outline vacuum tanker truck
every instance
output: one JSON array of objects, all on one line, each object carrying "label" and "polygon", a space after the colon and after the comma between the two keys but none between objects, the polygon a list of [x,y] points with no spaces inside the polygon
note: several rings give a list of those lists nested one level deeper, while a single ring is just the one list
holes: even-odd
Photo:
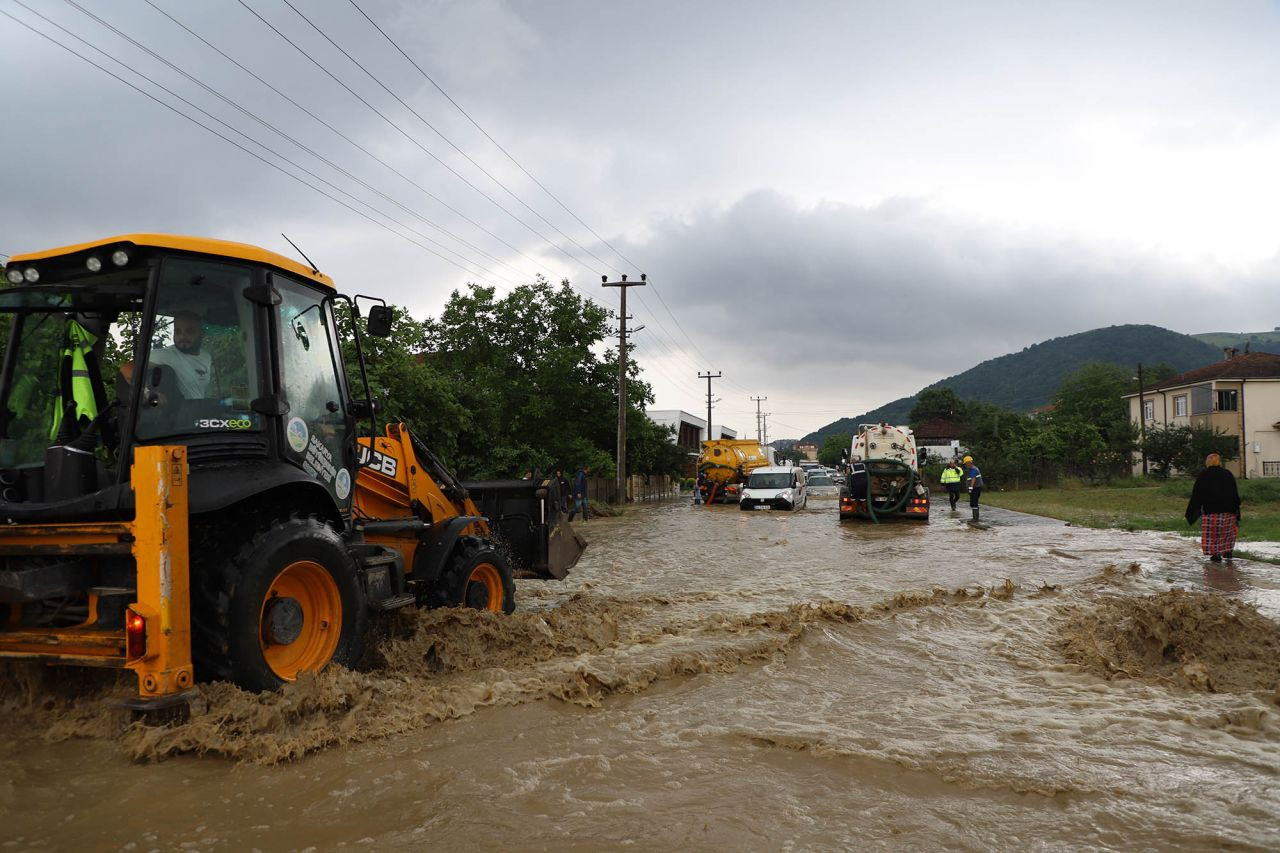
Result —
[{"label": "vacuum tanker truck", "polygon": [[698,467],[698,487],[704,502],[708,504],[716,502],[738,502],[745,483],[752,470],[771,464],[767,451],[753,440],[720,439],[703,442]]},{"label": "vacuum tanker truck", "polygon": [[920,475],[918,453],[912,432],[908,427],[883,424],[862,424],[852,440],[849,456],[849,469],[845,485],[841,487],[839,506],[840,519],[869,519],[876,522],[886,518],[904,518],[928,522],[929,515],[929,492]]}]

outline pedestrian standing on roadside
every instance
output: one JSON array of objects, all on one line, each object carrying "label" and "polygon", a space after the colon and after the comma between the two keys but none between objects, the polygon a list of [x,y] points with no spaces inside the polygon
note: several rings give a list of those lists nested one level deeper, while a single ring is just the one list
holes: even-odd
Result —
[{"label": "pedestrian standing on roadside", "polygon": [[575,515],[580,511],[584,522],[589,519],[589,510],[587,496],[587,481],[590,470],[589,466],[583,465],[576,471],[573,486],[573,497],[574,503],[568,519],[572,521]]},{"label": "pedestrian standing on roadside", "polygon": [[947,491],[951,511],[955,512],[961,494],[963,475],[956,458],[952,457],[948,460],[947,465],[940,474],[940,481]]},{"label": "pedestrian standing on roadside", "polygon": [[972,456],[965,456],[963,460],[968,487],[969,501],[972,512],[972,521],[980,521],[980,496],[984,486],[983,476],[979,468],[974,464]]},{"label": "pedestrian standing on roadside", "polygon": [[1197,518],[1201,519],[1201,547],[1204,554],[1209,556],[1212,562],[1220,562],[1224,556],[1231,561],[1237,537],[1240,514],[1240,499],[1236,481],[1231,472],[1223,467],[1221,457],[1218,453],[1209,453],[1205,460],[1205,468],[1196,478],[1185,515],[1188,525],[1193,524]]}]

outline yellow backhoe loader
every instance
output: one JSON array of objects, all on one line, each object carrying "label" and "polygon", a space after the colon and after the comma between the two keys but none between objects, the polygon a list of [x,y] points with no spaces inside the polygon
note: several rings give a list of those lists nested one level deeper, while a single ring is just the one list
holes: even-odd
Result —
[{"label": "yellow backhoe loader", "polygon": [[[364,334],[386,336],[394,319],[384,301],[340,295],[326,276],[293,260],[250,245],[173,235],[133,234],[11,257],[0,297],[0,323],[9,329],[0,382],[0,657],[38,659],[49,663],[126,668],[138,675],[138,711],[180,705],[196,680],[230,680],[250,690],[272,689],[332,663],[356,662],[371,617],[402,607],[462,606],[509,613],[515,607],[513,575],[562,579],[586,546],[563,518],[553,481],[461,482],[400,422],[376,432],[361,340],[361,301],[369,305]],[[360,376],[349,378],[341,355],[338,302],[347,303]]]}]

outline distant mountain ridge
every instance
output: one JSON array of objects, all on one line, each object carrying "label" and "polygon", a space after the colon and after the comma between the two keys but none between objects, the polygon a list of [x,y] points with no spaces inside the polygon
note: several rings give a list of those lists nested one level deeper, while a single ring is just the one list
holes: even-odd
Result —
[{"label": "distant mountain ridge", "polygon": [[1195,334],[1190,336],[1220,349],[1226,347],[1233,346],[1242,351],[1248,346],[1254,351],[1280,352],[1280,327],[1273,330],[1252,333],[1242,332],[1212,332]]},{"label": "distant mountain ridge", "polygon": [[[1021,351],[985,361],[967,371],[931,384],[926,389],[949,387],[963,399],[979,400],[1026,412],[1048,403],[1066,376],[1088,362],[1101,361],[1135,367],[1139,363],[1151,366],[1164,362],[1180,373],[1223,358],[1222,349],[1194,337],[1151,325],[1134,325],[1108,327],[1051,339],[1028,347]],[[827,435],[853,432],[860,423],[904,423],[916,400],[916,394],[893,401],[862,415],[840,419],[805,436],[801,442],[820,443]]]}]

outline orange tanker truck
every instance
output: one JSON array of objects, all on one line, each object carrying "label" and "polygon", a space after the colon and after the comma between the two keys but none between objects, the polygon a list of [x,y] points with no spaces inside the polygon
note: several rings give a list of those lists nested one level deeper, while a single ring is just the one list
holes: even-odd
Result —
[{"label": "orange tanker truck", "polygon": [[[196,680],[228,680],[252,690],[271,689],[335,662],[357,662],[370,619],[397,608],[459,606],[509,613],[515,607],[513,574],[560,579],[576,561],[584,545],[560,515],[554,486],[525,481],[462,483],[400,422],[376,430],[360,335],[387,336],[393,315],[381,300],[341,295],[328,277],[291,259],[246,244],[159,234],[133,234],[12,257],[0,295],[0,323],[9,334],[0,379],[0,657],[129,669],[138,675],[138,711],[180,705]],[[354,341],[359,372],[348,376],[340,348],[345,334]],[[371,303],[363,331],[358,301]]]}]

